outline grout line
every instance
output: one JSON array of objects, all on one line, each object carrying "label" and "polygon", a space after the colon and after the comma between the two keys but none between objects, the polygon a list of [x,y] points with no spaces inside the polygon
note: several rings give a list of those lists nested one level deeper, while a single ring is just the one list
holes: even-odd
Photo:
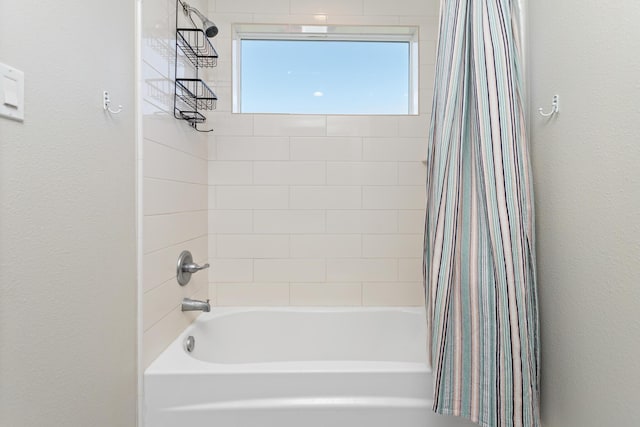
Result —
[{"label": "grout line", "polygon": [[195,241],[206,237],[208,242],[208,236],[211,234],[202,234],[202,235],[192,238],[173,244],[147,252],[143,253],[143,256],[154,254],[158,252],[172,248],[174,248],[177,246],[183,245],[189,242],[195,242]]},{"label": "grout line", "polygon": [[207,212],[210,210],[208,209],[199,209],[195,210],[189,210],[181,211],[166,213],[144,214],[143,216],[144,218],[148,217],[167,216],[185,214],[190,213]]},{"label": "grout line", "polygon": [[[143,140],[153,143],[174,151],[194,158],[198,160],[201,160],[206,162],[210,161],[208,157],[204,158],[193,153],[188,151],[182,150],[176,147],[164,142],[148,137],[143,137]],[[208,146],[209,141],[207,141]]]},{"label": "grout line", "polygon": [[209,183],[208,182],[204,183],[187,181],[180,180],[167,178],[162,178],[145,175],[143,178],[145,180],[151,180],[163,182],[169,182],[185,184],[194,185],[204,186],[209,187]]}]

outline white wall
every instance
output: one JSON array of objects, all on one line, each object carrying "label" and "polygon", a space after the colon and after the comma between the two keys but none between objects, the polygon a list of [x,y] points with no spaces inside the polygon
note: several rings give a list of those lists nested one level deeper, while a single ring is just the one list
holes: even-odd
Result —
[{"label": "white wall", "polygon": [[[640,3],[631,0],[606,3],[574,0],[562,1],[543,0],[529,3],[530,21],[533,153],[536,194],[539,284],[542,332],[542,417],[544,427],[640,426],[640,172],[640,26]],[[557,119],[546,122],[536,115],[537,107],[549,108],[551,97],[556,93],[561,96],[561,113]]]},{"label": "white wall", "polygon": [[[205,263],[208,259],[207,224],[207,162],[208,154],[207,135],[194,130],[185,122],[174,119],[173,110],[176,0],[151,1],[143,0],[142,5],[142,112],[143,140],[141,165],[143,178],[142,241],[142,284],[143,288],[142,339],[142,365],[143,369],[196,317],[197,313],[184,313],[179,309],[183,297],[207,299],[207,273],[194,274],[188,285],[180,287],[176,279],[176,261],[182,250],[190,250],[196,262]],[[192,68],[181,58],[178,72],[193,73]],[[193,5],[207,15],[207,3],[189,1]],[[180,23],[184,25],[184,14],[179,11]]]},{"label": "white wall", "polygon": [[[210,276],[210,296],[220,305],[417,305],[423,304],[421,265],[425,198],[425,159],[432,93],[438,2],[434,0],[402,0],[393,2],[373,0],[312,1],[302,0],[283,0],[266,2],[258,0],[216,0],[209,3],[210,14],[220,28],[220,34],[213,40],[221,58],[213,76],[213,84],[219,96],[218,109],[210,116],[214,131],[210,140],[209,161],[209,252],[214,260]],[[231,23],[256,23],[420,25],[420,114],[416,116],[367,116],[231,114]]]},{"label": "white wall", "polygon": [[[0,61],[26,72],[25,123],[0,121],[0,425],[9,427],[134,426],[136,417],[136,309],[134,73],[134,3],[126,0],[95,2],[68,0],[60,2],[0,2]],[[121,115],[111,116],[102,112],[101,97],[104,89],[109,90],[114,103],[125,106]]]}]

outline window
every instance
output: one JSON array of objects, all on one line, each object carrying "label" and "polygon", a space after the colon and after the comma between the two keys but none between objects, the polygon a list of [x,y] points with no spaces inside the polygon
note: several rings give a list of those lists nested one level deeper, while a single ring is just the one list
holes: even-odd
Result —
[{"label": "window", "polygon": [[413,27],[343,27],[309,26],[243,25],[236,27],[234,46],[234,112],[249,113],[342,114],[399,114],[404,115],[417,113],[417,29]]}]

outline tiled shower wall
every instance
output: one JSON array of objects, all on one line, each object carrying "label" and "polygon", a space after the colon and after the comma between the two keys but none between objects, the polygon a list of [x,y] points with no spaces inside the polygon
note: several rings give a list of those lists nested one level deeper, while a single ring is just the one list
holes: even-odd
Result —
[{"label": "tiled shower wall", "polygon": [[[219,305],[421,305],[423,300],[421,264],[425,195],[425,158],[432,92],[438,5],[437,0],[320,0],[209,0],[209,13],[221,32],[213,41],[221,57],[211,79],[219,98],[217,110],[208,116],[214,131],[209,138],[209,185],[208,242],[212,268],[209,274],[209,295]],[[415,25],[420,26],[420,114],[415,116],[376,116],[231,114],[231,23],[257,23]]]},{"label": "tiled shower wall", "polygon": [[[142,105],[143,119],[142,124],[143,142],[140,164],[143,176],[142,197],[143,232],[141,248],[142,256],[143,309],[142,364],[143,369],[192,321],[195,315],[181,312],[180,303],[183,297],[207,299],[207,273],[194,274],[190,283],[183,288],[176,282],[176,260],[182,250],[189,249],[198,263],[208,260],[207,227],[207,169],[208,147],[206,135],[193,130],[184,122],[173,118],[173,86],[175,39],[175,0],[150,1],[144,0],[142,7]],[[206,13],[206,1],[189,2]]]}]

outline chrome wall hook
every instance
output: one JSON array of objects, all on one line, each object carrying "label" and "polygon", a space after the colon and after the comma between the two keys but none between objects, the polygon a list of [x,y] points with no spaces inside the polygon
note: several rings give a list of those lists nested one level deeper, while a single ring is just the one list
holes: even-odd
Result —
[{"label": "chrome wall hook", "polygon": [[122,105],[118,105],[118,109],[113,111],[110,107],[111,103],[110,96],[108,91],[103,91],[103,109],[113,114],[117,114],[120,113],[123,109]]},{"label": "chrome wall hook", "polygon": [[554,115],[560,111],[559,108],[559,95],[554,95],[552,99],[551,110],[548,114],[543,111],[543,108],[539,108],[538,111],[541,116],[546,117],[550,117]]}]

